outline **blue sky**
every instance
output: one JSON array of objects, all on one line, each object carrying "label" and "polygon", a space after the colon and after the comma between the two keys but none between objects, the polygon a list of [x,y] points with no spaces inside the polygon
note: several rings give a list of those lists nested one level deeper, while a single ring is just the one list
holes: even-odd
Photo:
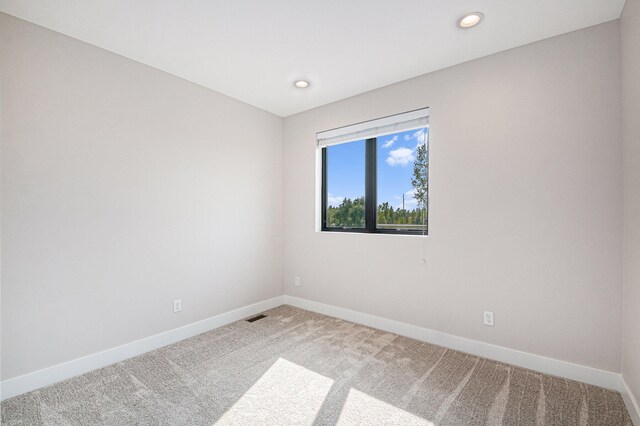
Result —
[{"label": "blue sky", "polygon": [[[428,132],[427,128],[378,137],[378,166],[378,205],[386,201],[395,208],[402,207],[402,194],[405,193],[405,208],[410,209],[415,208],[416,204],[413,198],[411,180],[416,147],[426,140]],[[327,175],[328,197],[328,205],[338,206],[345,197],[352,199],[364,196],[365,190],[365,141],[359,141],[328,147]]]}]

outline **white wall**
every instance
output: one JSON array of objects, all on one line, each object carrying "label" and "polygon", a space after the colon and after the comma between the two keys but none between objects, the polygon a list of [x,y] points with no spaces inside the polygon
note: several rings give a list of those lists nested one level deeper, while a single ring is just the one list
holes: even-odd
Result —
[{"label": "white wall", "polygon": [[623,377],[636,399],[640,403],[640,28],[638,24],[640,17],[640,0],[627,0],[621,18],[622,91],[623,109],[624,194],[624,277],[623,362]]},{"label": "white wall", "polygon": [[[284,140],[285,292],[297,296],[478,340],[618,373],[621,367],[622,211],[622,168],[619,27],[615,21],[497,54],[407,81],[286,118]],[[430,237],[417,237],[315,232],[315,132],[400,112],[430,106],[431,159]],[[495,311],[496,327],[482,325],[482,310]],[[301,275],[302,287],[293,287],[293,275]],[[425,249],[428,265],[420,264],[421,249]]]},{"label": "white wall", "polygon": [[[2,120],[2,380],[112,347],[258,301],[282,294],[282,119],[157,70],[0,13],[0,89]],[[183,313],[172,314],[172,299],[182,298]]]},{"label": "white wall", "polygon": [[[0,62],[0,96],[2,155],[2,380],[141,338],[264,299],[285,293],[512,348],[616,372],[621,370],[622,242],[622,157],[619,23],[611,22],[467,63],[292,116],[284,120],[284,153],[282,119],[151,68],[0,13],[0,57],[13,59]],[[315,233],[315,132],[424,106],[431,106],[431,220],[429,237]],[[627,118],[625,125],[626,265],[638,264],[636,231],[638,154],[637,123]],[[638,290],[636,269],[625,268],[625,377],[638,393]],[[622,40],[626,117],[637,116],[637,81],[628,77],[637,72],[637,31],[623,20]],[[483,327],[481,317],[484,309],[496,312],[496,327]],[[171,299],[182,297],[184,312],[171,314]],[[625,14],[637,16],[637,0],[629,0]],[[302,276],[302,287],[293,287],[293,275]],[[426,251],[427,266],[420,264],[421,250]]]}]

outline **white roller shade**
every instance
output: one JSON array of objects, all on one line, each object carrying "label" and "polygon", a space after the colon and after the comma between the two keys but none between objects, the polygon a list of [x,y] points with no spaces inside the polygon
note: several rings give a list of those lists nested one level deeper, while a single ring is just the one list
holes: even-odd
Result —
[{"label": "white roller shade", "polygon": [[408,112],[364,122],[338,128],[317,133],[317,141],[318,147],[323,147],[375,137],[421,128],[427,127],[429,122],[429,112],[427,108],[417,110]]}]

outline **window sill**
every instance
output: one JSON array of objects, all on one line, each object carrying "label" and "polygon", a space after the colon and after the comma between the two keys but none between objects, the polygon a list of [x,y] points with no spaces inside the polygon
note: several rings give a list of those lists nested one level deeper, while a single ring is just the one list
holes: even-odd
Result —
[{"label": "window sill", "polygon": [[416,237],[425,238],[430,236],[426,234],[408,232],[404,232],[400,231],[396,232],[369,232],[364,230],[360,231],[355,229],[326,229],[324,230],[317,230],[316,233],[339,234],[362,235],[368,235],[389,236],[412,237]]}]

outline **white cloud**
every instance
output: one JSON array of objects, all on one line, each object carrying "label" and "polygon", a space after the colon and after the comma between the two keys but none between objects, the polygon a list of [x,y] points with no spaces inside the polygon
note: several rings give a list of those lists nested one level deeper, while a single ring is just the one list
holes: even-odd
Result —
[{"label": "white cloud", "polygon": [[395,165],[405,166],[414,160],[415,158],[412,150],[408,148],[402,147],[389,152],[389,156],[387,157],[386,162],[389,166],[397,166]]},{"label": "white cloud", "polygon": [[[405,210],[412,210],[416,208],[417,206],[417,200],[412,198],[413,199],[409,199],[405,198],[404,206]],[[394,208],[398,209],[402,209],[402,204],[401,202]]]},{"label": "white cloud", "polygon": [[382,146],[384,148],[390,148],[398,139],[398,135],[394,135],[391,139],[387,140]]},{"label": "white cloud", "polygon": [[415,138],[418,146],[421,145],[425,144],[426,140],[426,133],[424,129],[421,129],[417,131],[412,135],[412,138]]},{"label": "white cloud", "polygon": [[[415,188],[404,193],[405,197],[404,201],[404,205],[405,209],[409,210],[413,209],[417,207],[417,200],[414,198],[415,194]],[[394,208],[399,209],[403,208],[402,203],[402,198],[403,197],[399,196],[398,197],[394,197],[399,200],[399,204]]]},{"label": "white cloud", "polygon": [[417,205],[417,200],[413,198],[409,199],[405,199],[405,208],[408,209],[412,209],[416,207]]},{"label": "white cloud", "polygon": [[330,192],[327,196],[327,202],[328,206],[337,207],[341,204],[345,197],[343,196],[333,196]]},{"label": "white cloud", "polygon": [[427,133],[426,133],[425,129],[418,129],[420,130],[416,130],[413,134],[405,134],[404,136],[404,140],[407,141],[416,140],[417,146],[424,144],[425,144],[426,140]]}]

